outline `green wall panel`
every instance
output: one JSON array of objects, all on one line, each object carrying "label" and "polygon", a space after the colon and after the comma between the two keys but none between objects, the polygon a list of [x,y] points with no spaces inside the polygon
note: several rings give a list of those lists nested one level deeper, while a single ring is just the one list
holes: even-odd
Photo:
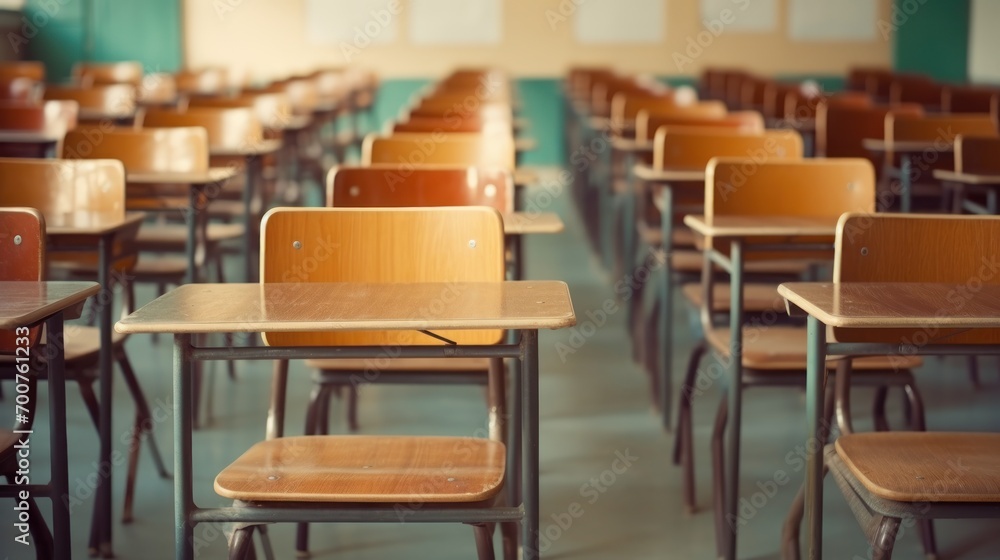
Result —
[{"label": "green wall panel", "polygon": [[180,17],[180,3],[176,0],[28,0],[24,9],[26,19],[37,28],[37,33],[26,44],[28,58],[41,60],[46,63],[49,81],[61,81],[69,78],[72,67],[77,61],[98,61],[140,60],[148,71],[174,71],[182,66],[182,41]]},{"label": "green wall panel", "polygon": [[942,81],[961,82],[968,80],[968,44],[970,21],[970,0],[895,0],[891,21],[879,23],[882,33],[895,32],[894,51],[894,66],[897,71],[921,73]]}]

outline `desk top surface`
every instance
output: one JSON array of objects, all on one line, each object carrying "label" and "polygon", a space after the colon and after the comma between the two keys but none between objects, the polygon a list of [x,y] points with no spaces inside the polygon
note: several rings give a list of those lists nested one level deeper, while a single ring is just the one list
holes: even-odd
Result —
[{"label": "desk top surface", "polygon": [[282,146],[282,141],[277,139],[268,139],[236,147],[210,147],[210,156],[226,157],[229,156],[253,156],[270,154],[278,151]]},{"label": "desk top surface", "polygon": [[46,235],[51,236],[78,235],[100,235],[110,233],[130,226],[145,219],[145,214],[141,212],[129,212],[123,217],[118,213],[73,212],[46,216]]},{"label": "desk top surface", "polygon": [[942,153],[950,153],[954,151],[954,143],[942,143],[938,141],[902,141],[888,142],[883,139],[876,139],[870,138],[863,140],[863,147],[868,150],[874,152],[884,152],[891,151],[899,153],[902,152],[922,152],[926,150],[930,150]]},{"label": "desk top surface", "polygon": [[164,173],[138,173],[126,172],[126,182],[133,184],[181,184],[200,185],[209,184],[229,179],[242,171],[232,167],[213,167],[204,172]]},{"label": "desk top surface", "polygon": [[1000,327],[1000,285],[985,285],[961,306],[950,303],[965,286],[949,284],[915,283],[797,283],[780,284],[777,291],[790,304],[830,326],[852,328],[895,328],[918,327],[989,328]]},{"label": "desk top surface", "polygon": [[100,286],[94,282],[0,282],[0,329],[11,329],[35,324],[58,312],[82,303],[88,297],[99,292]]},{"label": "desk top surface", "polygon": [[933,170],[934,178],[941,180],[959,182],[967,184],[980,185],[1000,185],[1000,174],[994,174],[990,175],[984,174],[978,174],[962,173],[950,170]]},{"label": "desk top surface", "polygon": [[504,229],[505,234],[510,235],[537,234],[545,234],[558,233],[564,231],[564,224],[559,215],[553,212],[515,212],[503,215]]},{"label": "desk top surface", "polygon": [[701,235],[720,238],[768,237],[833,236],[836,232],[837,218],[818,218],[775,216],[715,216],[711,225],[707,224],[704,216],[690,215],[684,217],[684,224]]},{"label": "desk top surface", "polygon": [[555,281],[515,281],[488,283],[453,283],[376,284],[358,283],[191,284],[182,286],[158,298],[117,323],[114,329],[121,333],[295,332],[338,330],[440,330],[463,329],[556,329],[572,326],[576,320],[567,284]]},{"label": "desk top surface", "polygon": [[651,182],[704,182],[706,174],[705,169],[656,169],[649,165],[642,164],[638,164],[633,167],[633,174],[640,180]]}]

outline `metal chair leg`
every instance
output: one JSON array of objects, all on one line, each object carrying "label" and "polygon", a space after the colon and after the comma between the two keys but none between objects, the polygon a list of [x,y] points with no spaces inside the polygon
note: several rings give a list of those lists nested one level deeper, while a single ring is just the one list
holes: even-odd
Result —
[{"label": "metal chair leg", "polygon": [[254,526],[248,526],[237,529],[234,533],[229,543],[229,560],[246,560],[252,557],[253,551],[253,538],[252,540]]},{"label": "metal chair leg", "polygon": [[495,555],[493,545],[492,531],[490,529],[489,524],[476,524],[472,525],[475,535],[477,550],[477,556],[478,560],[495,560]]},{"label": "metal chair leg", "polygon": [[899,518],[883,517],[876,532],[872,545],[873,551],[872,560],[891,560],[892,555],[897,532],[901,521]]},{"label": "metal chair leg", "polygon": [[[53,558],[54,548],[54,544],[52,535],[36,502],[32,497],[27,500],[29,518],[28,519],[29,529],[36,552],[36,558],[39,560],[48,560]],[[9,484],[14,484],[16,476],[12,473],[5,476]]]},{"label": "metal chair leg", "polygon": [[724,511],[725,495],[726,490],[725,483],[725,430],[728,417],[728,398],[723,390],[714,425],[711,444],[712,452],[713,486],[713,497],[717,553],[717,557],[722,558],[728,541]]},{"label": "metal chair leg", "polygon": [[968,356],[967,360],[970,379],[974,389],[979,389],[982,387],[979,374],[978,361],[978,356]]},{"label": "metal chair leg", "polygon": [[675,441],[673,459],[675,464],[681,464],[682,468],[684,510],[687,515],[693,514],[697,508],[693,442],[693,399],[698,367],[702,358],[707,350],[707,344],[702,340],[692,349],[681,393],[681,400],[678,412],[678,427]]},{"label": "metal chair leg", "polygon": [[890,427],[886,418],[885,407],[889,387],[881,386],[877,388],[874,398],[873,411],[873,415],[875,431],[889,431]]},{"label": "metal chair leg", "polygon": [[503,546],[503,556],[504,560],[517,560],[519,556],[520,542],[520,525],[516,522],[506,522],[500,524],[501,534]]},{"label": "metal chair leg", "polygon": [[265,560],[274,560],[274,556],[273,547],[270,540],[267,528],[267,525],[260,525],[256,527],[259,534],[262,548],[264,552]]}]

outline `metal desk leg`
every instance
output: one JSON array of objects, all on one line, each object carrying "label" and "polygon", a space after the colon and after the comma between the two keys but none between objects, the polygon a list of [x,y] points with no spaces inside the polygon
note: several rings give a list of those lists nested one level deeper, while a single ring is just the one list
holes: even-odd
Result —
[{"label": "metal desk leg", "polygon": [[512,241],[513,263],[513,280],[524,280],[523,235],[514,235]]},{"label": "metal desk leg", "polygon": [[50,407],[51,445],[51,477],[52,493],[54,552],[56,558],[71,559],[69,500],[67,433],[64,352],[63,313],[59,312],[45,321],[49,340],[60,346],[57,352],[48,357],[48,374]]},{"label": "metal desk leg", "polygon": [[673,310],[673,282],[671,262],[672,248],[673,208],[672,191],[669,185],[664,185],[662,189],[663,208],[661,212],[661,244],[664,255],[664,278],[661,284],[659,327],[660,336],[659,353],[659,371],[660,407],[662,415],[662,424],[665,430],[670,432],[672,424],[672,376]]},{"label": "metal desk leg", "polygon": [[193,283],[197,281],[196,251],[197,245],[197,232],[198,224],[200,189],[192,187],[189,190],[189,215],[187,221],[187,231],[186,254],[188,269],[185,276],[185,283]]},{"label": "metal desk leg", "polygon": [[901,197],[901,212],[906,213],[910,213],[912,204],[912,193],[911,174],[912,164],[910,154],[903,154],[901,157],[900,171]]},{"label": "metal desk leg", "polygon": [[732,268],[730,282],[731,293],[730,314],[730,361],[728,369],[728,390],[729,408],[727,429],[729,437],[726,453],[727,470],[726,475],[725,510],[724,518],[730,529],[726,536],[726,559],[733,560],[737,559],[737,546],[739,521],[738,512],[738,500],[739,496],[742,405],[743,288],[743,245],[741,240],[735,240],[731,242],[730,257]]},{"label": "metal desk leg", "polygon": [[247,159],[246,170],[246,178],[243,191],[244,235],[245,267],[245,282],[250,283],[256,282],[254,271],[255,257],[257,253],[255,241],[255,225],[251,208],[258,195],[257,191],[258,187],[257,182],[262,166],[262,160],[260,156],[251,156]]},{"label": "metal desk leg", "polygon": [[538,334],[536,330],[527,330],[522,332],[521,346],[522,352],[522,402],[524,418],[523,433],[523,505],[525,514],[523,528],[524,560],[539,560],[539,524],[540,518],[539,495],[539,406],[538,383]]},{"label": "metal desk leg", "polygon": [[195,508],[193,500],[192,443],[193,418],[192,397],[192,366],[190,355],[192,336],[187,334],[176,334],[174,338],[173,360],[174,368],[173,379],[174,419],[174,506],[175,558],[179,560],[194,560],[193,531],[194,525],[189,518]]},{"label": "metal desk leg", "polygon": [[825,441],[817,438],[821,434],[824,403],[824,386],[826,347],[826,327],[815,317],[809,316],[807,327],[807,364],[806,393],[808,438],[806,442],[807,462],[805,496],[805,502],[807,521],[807,559],[812,560],[821,560],[822,552],[823,467],[824,469],[823,449]]},{"label": "metal desk leg", "polygon": [[[99,358],[99,437],[100,441],[98,466],[103,472],[98,472],[95,506],[95,517],[93,521],[99,527],[97,543],[92,543],[92,547],[96,544],[96,553],[105,558],[113,558],[112,533],[112,439],[113,399],[112,324],[113,298],[109,297],[103,305],[99,304],[98,325],[100,339]],[[102,290],[109,295],[113,293],[111,278],[113,235],[107,235],[100,238],[98,242],[98,280]]]}]

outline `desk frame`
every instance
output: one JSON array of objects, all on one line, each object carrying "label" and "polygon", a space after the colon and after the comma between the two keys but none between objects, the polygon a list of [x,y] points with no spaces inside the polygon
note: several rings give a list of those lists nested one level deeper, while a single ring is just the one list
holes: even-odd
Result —
[{"label": "desk frame", "polygon": [[[395,504],[379,504],[372,507],[342,507],[331,509],[329,504],[319,504],[315,507],[236,507],[202,508],[194,504],[192,439],[193,425],[192,395],[194,362],[211,360],[337,358],[377,358],[385,354],[382,346],[335,347],[197,347],[193,345],[194,333],[174,334],[173,366],[174,432],[174,497],[175,557],[179,560],[194,560],[194,526],[201,522],[236,522],[251,523],[292,522],[399,522]],[[521,330],[517,344],[483,345],[406,346],[399,348],[399,358],[497,357],[517,359],[519,375],[513,375],[510,430],[512,435],[508,444],[506,479],[503,491],[507,504],[521,504],[517,506],[467,507],[426,507],[414,513],[409,522],[450,522],[461,523],[522,521],[522,554],[525,560],[537,560],[539,556],[539,447],[538,332],[533,330]]]}]

